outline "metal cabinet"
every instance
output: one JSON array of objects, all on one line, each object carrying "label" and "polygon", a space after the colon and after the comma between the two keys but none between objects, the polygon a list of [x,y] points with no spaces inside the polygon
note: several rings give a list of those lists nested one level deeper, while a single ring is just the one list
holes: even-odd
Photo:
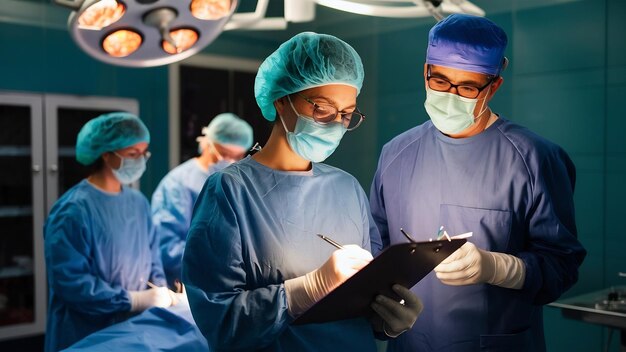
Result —
[{"label": "metal cabinet", "polygon": [[86,175],[87,170],[74,160],[77,133],[85,122],[102,113],[113,111],[126,111],[138,114],[138,102],[133,99],[105,97],[91,97],[39,94],[0,91],[0,340],[44,333],[47,304],[47,290],[43,243],[43,226],[46,216],[57,198]]}]

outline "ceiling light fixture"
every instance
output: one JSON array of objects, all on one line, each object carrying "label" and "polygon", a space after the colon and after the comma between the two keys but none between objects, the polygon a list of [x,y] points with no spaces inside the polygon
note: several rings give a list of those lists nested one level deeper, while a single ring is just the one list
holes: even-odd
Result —
[{"label": "ceiling light fixture", "polygon": [[212,42],[221,32],[235,11],[240,0],[60,0],[54,0],[58,4],[73,10],[68,19],[68,26],[71,36],[83,50],[96,59],[112,64],[134,67],[145,67],[162,65],[179,61],[196,53]]},{"label": "ceiling light fixture", "polygon": [[484,16],[485,12],[477,6],[466,0],[314,0],[317,4],[338,10],[357,14],[380,17],[401,18],[426,17],[433,16],[438,20],[444,17],[438,17],[442,13],[463,13]]},{"label": "ceiling light fixture", "polygon": [[484,11],[467,0],[283,0],[284,17],[266,17],[269,0],[257,0],[255,11],[247,13],[234,13],[240,0],[54,0],[57,4],[73,9],[67,23],[72,37],[83,50],[96,59],[112,64],[134,67],[145,67],[169,64],[186,58],[200,51],[214,40],[222,31],[239,29],[256,30],[286,30],[288,22],[300,23],[314,21],[316,5],[361,15],[396,18],[433,17],[439,20],[449,13],[463,13],[485,16]]}]

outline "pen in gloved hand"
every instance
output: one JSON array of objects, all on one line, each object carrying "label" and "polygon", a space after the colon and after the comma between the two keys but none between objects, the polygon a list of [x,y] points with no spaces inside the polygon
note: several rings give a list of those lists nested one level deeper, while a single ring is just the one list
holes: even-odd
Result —
[{"label": "pen in gloved hand", "polygon": [[338,243],[330,238],[321,234],[317,234],[317,236],[318,236],[322,239],[339,249],[343,249],[343,246]]}]

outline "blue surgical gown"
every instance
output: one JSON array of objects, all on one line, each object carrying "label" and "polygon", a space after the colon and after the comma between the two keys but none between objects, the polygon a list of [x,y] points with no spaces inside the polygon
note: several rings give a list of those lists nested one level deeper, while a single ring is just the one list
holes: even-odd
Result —
[{"label": "blue surgical gown", "polygon": [[396,137],[383,148],[370,195],[372,213],[385,244],[407,242],[399,228],[403,228],[419,241],[435,238],[440,225],[451,235],[472,231],[474,236],[467,240],[486,250],[511,254],[520,258],[526,266],[526,278],[521,290],[508,289],[486,284],[451,286],[441,283],[432,272],[411,290],[423,300],[424,310],[411,330],[389,342],[389,351],[545,351],[541,306],[556,299],[577,281],[579,267],[586,253],[578,241],[574,215],[573,194],[575,179],[575,168],[569,157],[560,147],[513,123],[501,118],[482,133],[469,138],[455,139],[443,135],[429,121]]},{"label": "blue surgical gown", "polygon": [[183,261],[183,279],[194,319],[207,340],[212,351],[376,351],[371,325],[363,318],[320,324],[291,326],[292,318],[288,312],[284,281],[303,275],[321,266],[336,249],[315,235],[324,234],[343,244],[357,244],[367,249],[380,250],[381,243],[370,213],[367,199],[361,187],[351,175],[328,165],[313,163],[312,170],[305,172],[289,172],[272,170],[249,157],[209,177],[195,207]]},{"label": "blue surgical gown", "polygon": [[44,231],[45,254],[49,291],[49,300],[45,347],[46,351],[55,351],[65,348],[92,333],[128,318],[131,305],[128,291],[146,289],[146,279],[160,286],[166,284],[147,198],[137,191],[126,187],[116,194],[102,192],[84,180],[65,193],[54,205],[46,222]]},{"label": "blue surgical gown", "polygon": [[170,171],[161,181],[153,194],[151,204],[153,220],[160,243],[161,258],[168,283],[172,288],[175,280],[181,278],[182,258],[187,234],[191,221],[193,207],[204,184],[209,175],[229,165],[228,163],[222,162],[211,165],[208,170],[204,170],[199,164],[196,158],[192,158]]},{"label": "blue surgical gown", "polygon": [[96,332],[79,341],[63,351],[68,352],[109,352],[113,351],[126,352],[136,351],[140,352],[157,351],[204,352],[210,352],[205,339],[193,320],[187,300],[183,298],[175,305],[167,308],[153,307],[129,319]]}]

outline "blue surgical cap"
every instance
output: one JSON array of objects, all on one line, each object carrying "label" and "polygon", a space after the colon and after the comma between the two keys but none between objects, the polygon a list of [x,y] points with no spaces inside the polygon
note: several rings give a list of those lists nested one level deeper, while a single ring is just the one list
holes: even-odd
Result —
[{"label": "blue surgical cap", "polygon": [[207,127],[202,130],[202,134],[211,141],[222,144],[238,146],[246,150],[251,148],[253,141],[253,131],[251,126],[245,121],[240,118],[236,115],[231,113],[223,113],[214,117]]},{"label": "blue surgical cap", "polygon": [[320,86],[332,84],[343,84],[355,87],[359,94],[364,78],[364,71],[361,59],[356,51],[347,43],[333,36],[311,32],[304,32],[296,35],[284,43],[263,62],[258,71],[255,82],[255,97],[264,117],[270,121],[275,121],[276,111],[273,104],[275,100],[293,93]]},{"label": "blue surgical cap", "polygon": [[507,35],[497,24],[485,18],[466,14],[452,14],[439,22],[430,30],[428,44],[426,62],[428,64],[443,66],[461,70],[490,75],[499,75],[504,63],[504,54],[507,44]]},{"label": "blue surgical cap", "polygon": [[78,135],[76,145],[76,157],[77,161],[84,165],[89,165],[95,162],[100,156],[106,152],[113,151],[125,148],[141,142],[150,143],[150,137],[149,131],[142,121],[135,115],[125,112],[114,112],[99,116],[87,122],[81,129]]}]

